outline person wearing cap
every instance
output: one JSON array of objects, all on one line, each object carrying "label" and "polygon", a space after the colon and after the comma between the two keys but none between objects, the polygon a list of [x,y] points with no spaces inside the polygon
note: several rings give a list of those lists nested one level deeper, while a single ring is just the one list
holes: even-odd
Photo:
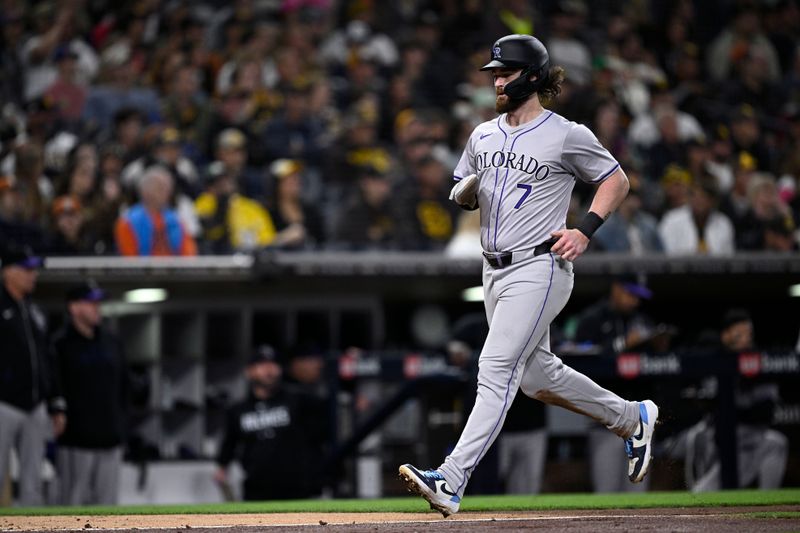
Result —
[{"label": "person wearing cap", "polygon": [[214,150],[215,159],[223,163],[228,171],[236,180],[240,189],[244,195],[257,200],[263,199],[268,191],[261,173],[249,165],[248,137],[240,130],[236,128],[226,128],[217,135]]},{"label": "person wearing cap", "polygon": [[239,193],[239,186],[235,174],[222,161],[216,161],[209,165],[206,189],[196,200],[195,208],[201,223],[202,231],[201,247],[208,253],[221,254],[237,251],[252,251],[273,244],[276,239],[276,230],[269,213],[260,203]]},{"label": "person wearing cap", "polygon": [[[650,300],[653,294],[640,276],[633,274],[623,274],[613,278],[607,296],[584,310],[578,316],[574,341],[580,345],[595,347],[605,354],[616,354],[648,350],[659,352],[666,350],[671,339],[671,328],[664,325],[657,325],[649,315],[640,308],[643,300]],[[626,456],[617,452],[618,439],[599,424],[592,424],[588,434],[588,451],[590,458],[592,487],[595,492],[645,492],[649,486],[648,477],[639,484],[629,484],[624,467]],[[634,385],[629,385],[629,394],[643,393],[646,391],[634,391]]]},{"label": "person wearing cap", "polygon": [[51,346],[55,361],[56,375],[65,403],[67,422],[65,430],[59,437],[57,443],[57,469],[60,491],[60,503],[65,505],[116,504],[127,420],[127,375],[123,347],[117,336],[104,326],[102,321],[101,304],[106,298],[106,293],[91,279],[69,287],[66,293],[66,322],[54,335]]},{"label": "person wearing cap", "polygon": [[284,247],[317,247],[324,243],[326,237],[322,215],[316,204],[304,200],[303,196],[304,174],[304,165],[298,160],[281,158],[275,161],[270,166],[270,171],[275,180],[275,190],[274,199],[269,206],[269,212],[275,224],[276,230],[283,235],[281,239]]},{"label": "person wearing cap", "polygon": [[575,337],[575,341],[581,343],[589,342],[598,346],[608,353],[620,353],[641,347],[642,343],[646,342],[654,326],[652,319],[640,309],[642,300],[649,300],[652,296],[652,292],[635,274],[617,275],[612,281],[608,296],[587,308],[579,314]]},{"label": "person wearing cap", "polygon": [[316,396],[299,390],[283,382],[283,371],[274,348],[268,345],[261,345],[253,350],[244,371],[248,384],[248,393],[245,399],[231,406],[227,411],[225,432],[216,460],[218,467],[214,478],[225,491],[230,489],[227,467],[236,460],[245,472],[241,494],[245,500],[268,500],[308,498],[320,495],[322,478],[320,469],[326,437],[326,425],[321,423],[327,412],[324,402]]},{"label": "person wearing cap", "polygon": [[[43,266],[43,258],[37,255],[29,248],[6,243],[0,254],[2,285],[0,289],[0,345],[2,349],[0,360],[0,483],[7,477],[10,451],[15,448],[19,459],[19,489],[18,504],[23,505],[39,505],[43,500],[41,469],[46,443],[52,434],[60,434],[64,426],[63,403],[58,397],[46,341],[47,327],[45,316],[31,298],[37,284],[38,270]],[[48,417],[48,406],[53,417]]]},{"label": "person wearing cap", "polygon": [[[756,487],[762,490],[779,489],[782,485],[789,455],[789,441],[785,435],[772,427],[776,409],[782,402],[778,384],[767,379],[738,379],[734,393],[736,432],[736,456],[738,488]],[[716,491],[722,489],[721,467],[716,429],[719,420],[707,402],[715,402],[720,388],[716,375],[704,378],[693,390],[680,393],[683,398],[694,397],[703,402],[695,408],[708,413],[700,421],[665,441],[664,449],[670,457],[685,461],[686,486],[694,492]],[[702,333],[696,344],[723,357],[739,358],[741,354],[758,353],[763,349],[756,342],[754,322],[751,313],[746,308],[732,307],[724,310],[718,328]]]}]

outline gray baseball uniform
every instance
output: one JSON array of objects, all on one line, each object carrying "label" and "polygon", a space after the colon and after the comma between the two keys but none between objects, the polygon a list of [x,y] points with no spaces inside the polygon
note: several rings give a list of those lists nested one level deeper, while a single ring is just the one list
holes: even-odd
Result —
[{"label": "gray baseball uniform", "polygon": [[485,261],[483,271],[485,306],[490,329],[479,360],[478,392],[475,404],[456,447],[439,468],[449,485],[462,497],[470,475],[499,433],[508,410],[518,389],[531,397],[580,412],[599,421],[622,438],[630,438],[640,422],[638,402],[628,402],[563,364],[549,349],[549,326],[567,302],[573,287],[573,264],[552,253],[535,253],[536,247],[551,238],[551,232],[563,229],[575,178],[597,185],[616,171],[620,166],[586,127],[571,122],[551,111],[546,110],[532,121],[515,127],[508,125],[505,114],[480,125],[474,130],[454,173],[455,181],[475,172],[479,179],[478,203],[481,210],[481,242],[485,252],[513,252],[513,262],[503,268],[495,268]]}]

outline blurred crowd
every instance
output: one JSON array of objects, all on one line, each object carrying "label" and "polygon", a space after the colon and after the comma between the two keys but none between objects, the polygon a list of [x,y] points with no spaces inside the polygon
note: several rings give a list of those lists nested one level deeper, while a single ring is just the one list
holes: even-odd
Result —
[{"label": "blurred crowd", "polygon": [[[100,0],[0,1],[0,238],[27,244],[48,255],[186,255],[227,253],[265,248],[441,250],[475,225],[448,200],[452,170],[474,125],[494,117],[494,91],[487,74],[479,72],[494,39],[509,33],[533,33],[548,46],[552,63],[565,67],[568,78],[553,109],[571,120],[587,124],[624,167],[632,182],[631,195],[593,240],[593,249],[633,253],[726,254],[748,250],[796,251],[800,216],[800,9],[796,0],[703,1],[467,0],[380,2],[372,0],[134,0],[123,2]],[[583,213],[592,191],[579,182],[574,192],[573,220]]]}]

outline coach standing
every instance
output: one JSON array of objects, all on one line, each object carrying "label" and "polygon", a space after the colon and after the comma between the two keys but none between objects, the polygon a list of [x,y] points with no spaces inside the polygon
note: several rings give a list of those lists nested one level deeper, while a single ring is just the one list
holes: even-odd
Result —
[{"label": "coach standing", "polygon": [[122,457],[122,446],[127,417],[127,392],[125,362],[121,345],[117,337],[103,326],[100,304],[105,298],[105,293],[94,281],[90,280],[70,288],[67,293],[67,322],[55,335],[52,344],[55,355],[58,379],[65,399],[69,422],[58,441],[57,469],[61,488],[61,503],[68,505],[102,504],[111,505],[117,502],[119,476]]},{"label": "coach standing", "polygon": [[[0,483],[7,477],[11,447],[16,447],[20,465],[18,504],[25,506],[42,504],[41,468],[46,443],[53,429],[57,436],[63,429],[65,421],[60,402],[55,399],[50,360],[47,353],[45,316],[30,298],[36,287],[38,272],[44,260],[32,252],[30,248],[17,246],[10,243],[3,247],[0,257],[2,273],[2,287],[0,291],[0,378]],[[48,415],[47,400],[51,400],[52,427]]]}]

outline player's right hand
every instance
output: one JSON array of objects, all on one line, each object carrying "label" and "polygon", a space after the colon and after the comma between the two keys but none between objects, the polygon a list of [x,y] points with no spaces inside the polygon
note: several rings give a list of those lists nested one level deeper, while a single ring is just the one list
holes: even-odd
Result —
[{"label": "player's right hand", "polygon": [[575,261],[578,257],[584,253],[589,243],[589,239],[580,231],[576,229],[563,229],[552,232],[551,236],[555,237],[559,240],[551,247],[551,252],[558,254],[562,258],[569,261]]}]

